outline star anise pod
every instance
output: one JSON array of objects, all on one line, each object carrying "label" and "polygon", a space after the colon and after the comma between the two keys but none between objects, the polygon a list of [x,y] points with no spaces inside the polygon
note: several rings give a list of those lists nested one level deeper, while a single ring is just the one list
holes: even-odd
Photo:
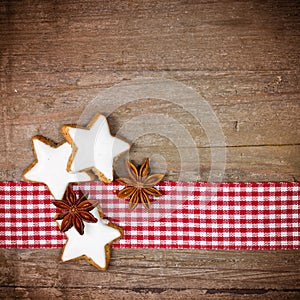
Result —
[{"label": "star anise pod", "polygon": [[138,203],[142,203],[146,209],[150,209],[150,201],[149,196],[159,196],[163,195],[155,188],[153,186],[162,180],[165,174],[155,174],[149,175],[149,159],[147,158],[138,170],[130,161],[127,161],[126,167],[129,177],[130,178],[118,178],[117,181],[126,186],[118,192],[117,196],[120,198],[129,198],[129,209],[133,210],[137,205]]},{"label": "star anise pod", "polygon": [[61,232],[65,232],[74,226],[77,231],[78,231],[80,235],[84,235],[84,225],[83,221],[87,222],[96,223],[97,219],[88,211],[90,211],[97,206],[97,201],[93,200],[87,200],[86,196],[81,191],[78,200],[75,193],[70,184],[66,190],[62,200],[54,200],[53,203],[54,205],[62,210],[62,212],[57,214],[55,217],[56,220],[62,220],[61,227]]}]

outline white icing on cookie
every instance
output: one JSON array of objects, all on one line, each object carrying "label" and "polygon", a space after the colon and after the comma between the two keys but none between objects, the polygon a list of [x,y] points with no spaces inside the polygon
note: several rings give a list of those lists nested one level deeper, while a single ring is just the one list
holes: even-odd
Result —
[{"label": "white icing on cookie", "polygon": [[[65,233],[68,239],[65,245],[62,256],[62,261],[68,261],[74,259],[84,258],[92,264],[98,268],[103,270],[107,269],[109,260],[109,254],[106,248],[106,246],[122,236],[122,231],[108,225],[109,222],[106,220],[101,218],[97,208],[95,208],[90,212],[98,219],[97,223],[88,223],[84,221],[84,234],[82,235],[79,234],[74,227],[73,227],[66,232]],[[57,221],[60,227],[62,221]]]},{"label": "white icing on cookie", "polygon": [[93,169],[100,179],[106,182],[111,182],[113,179],[113,159],[129,149],[130,145],[124,141],[111,135],[106,118],[100,114],[96,114],[86,128],[81,128],[73,126],[64,125],[62,129],[63,133],[71,144],[74,144],[76,149],[71,166],[71,171],[80,171],[89,169]]},{"label": "white icing on cookie", "polygon": [[63,196],[68,184],[72,182],[77,182],[90,181],[92,178],[87,174],[83,172],[79,173],[71,173],[67,171],[67,167],[68,161],[72,152],[72,148],[70,144],[66,142],[59,145],[56,145],[45,138],[36,136],[32,138],[32,139],[36,160],[33,164],[26,169],[22,176],[24,180],[28,181],[39,182],[46,184],[55,199],[62,199]]}]

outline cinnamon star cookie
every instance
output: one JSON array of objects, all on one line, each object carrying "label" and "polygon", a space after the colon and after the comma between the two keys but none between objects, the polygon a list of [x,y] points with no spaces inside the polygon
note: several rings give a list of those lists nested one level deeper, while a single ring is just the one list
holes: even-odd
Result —
[{"label": "cinnamon star cookie", "polygon": [[[102,218],[102,215],[99,206],[90,212],[98,221],[95,223],[88,223],[84,221],[84,234],[80,235],[74,227],[70,228],[65,234],[68,239],[66,243],[61,257],[62,261],[66,261],[82,259],[86,259],[92,265],[101,270],[106,270],[108,267],[110,259],[110,245],[115,241],[123,236],[123,230],[116,225]],[[56,222],[61,226],[62,221],[60,220]]]},{"label": "cinnamon star cookie", "polygon": [[70,144],[66,142],[64,142],[57,144],[41,136],[34,136],[32,139],[33,149],[36,160],[26,169],[22,175],[22,177],[25,181],[38,182],[46,184],[55,199],[62,199],[62,198],[69,183],[89,181],[94,177],[84,172],[68,172],[67,167],[68,161],[72,152],[72,148]]},{"label": "cinnamon star cookie", "polygon": [[86,127],[81,127],[77,125],[62,125],[62,133],[73,147],[73,152],[69,162],[68,169],[74,171],[93,170],[96,175],[103,181],[106,183],[110,183],[113,179],[113,159],[129,149],[131,147],[128,143],[117,137],[111,135],[107,121],[105,117],[99,113],[97,113]]}]

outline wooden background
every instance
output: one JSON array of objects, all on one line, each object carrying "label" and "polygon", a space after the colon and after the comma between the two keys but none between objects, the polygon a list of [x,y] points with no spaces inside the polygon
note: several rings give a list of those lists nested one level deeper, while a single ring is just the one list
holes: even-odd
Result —
[{"label": "wooden background", "polygon": [[[297,181],[300,177],[299,67],[300,49],[300,6],[298,1],[178,1],[81,1],[77,0],[57,1],[8,1],[0,1],[0,83],[1,87],[0,180],[19,180],[23,170],[33,159],[30,140],[33,135],[41,134],[59,142],[62,138],[60,127],[63,123],[77,122],[86,106],[105,89],[118,83],[141,77],[156,77],[176,80],[193,88],[207,100],[217,115],[226,139],[226,169],[223,181]],[[1,288],[0,295],[3,299],[54,299],[58,298],[79,299],[83,298],[100,299],[300,299],[299,251],[219,251],[139,249],[114,250],[109,271],[99,272],[84,261],[76,263],[62,263],[57,260],[61,249],[27,250],[10,249],[0,251]],[[181,108],[175,105],[163,106],[159,99],[142,100],[117,109],[108,119],[114,134],[127,119],[140,114],[141,110],[169,114],[178,120],[189,130],[195,141],[200,155],[202,180],[207,180],[211,162],[210,147],[205,134]],[[156,153],[164,153],[168,172],[166,179],[177,179],[179,175],[180,161],[176,148],[166,139],[154,134],[136,139],[129,156],[137,162]],[[192,176],[194,171],[192,162],[183,162],[185,171]],[[153,123],[153,133],[158,124]]]}]

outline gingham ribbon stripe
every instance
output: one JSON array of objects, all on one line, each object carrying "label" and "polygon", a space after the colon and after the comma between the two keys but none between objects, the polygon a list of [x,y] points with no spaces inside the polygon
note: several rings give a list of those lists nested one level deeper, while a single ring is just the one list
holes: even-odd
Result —
[{"label": "gingham ribbon stripe", "polygon": [[[124,237],[112,246],[118,248],[187,248],[210,249],[298,249],[300,244],[299,230],[300,200],[300,183],[292,182],[239,183],[207,183],[185,182],[161,182],[157,187],[164,195],[153,202],[150,212],[140,206],[131,213],[128,209],[128,202],[117,198],[116,192],[123,187],[116,183],[106,185],[100,182],[89,182],[74,186],[75,191],[82,190],[89,193],[89,198],[99,200],[105,217],[124,228],[125,233]],[[0,248],[53,248],[62,247],[65,242],[65,237],[58,229],[53,217],[58,210],[50,203],[53,199],[45,185],[36,183],[16,182],[0,182]]]}]

